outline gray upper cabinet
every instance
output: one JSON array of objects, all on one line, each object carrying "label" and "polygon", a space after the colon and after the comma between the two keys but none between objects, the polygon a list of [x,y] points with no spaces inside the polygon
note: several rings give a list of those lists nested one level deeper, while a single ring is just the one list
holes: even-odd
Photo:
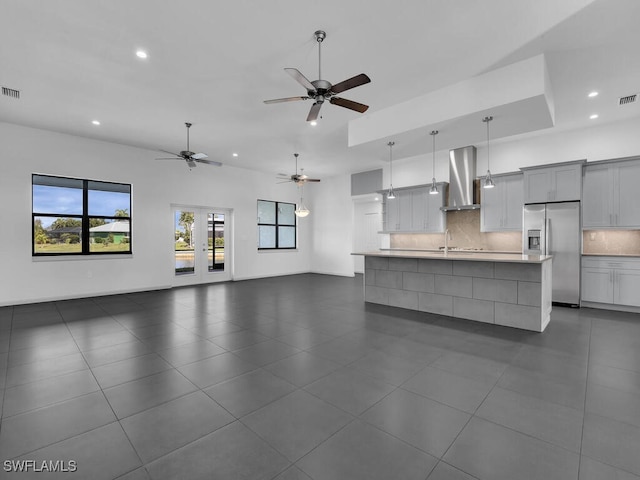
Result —
[{"label": "gray upper cabinet", "polygon": [[518,173],[495,175],[493,176],[495,187],[491,189],[482,189],[481,194],[481,224],[480,228],[482,232],[521,231],[522,227],[522,208],[524,203],[523,184],[524,183],[523,174],[518,172]]},{"label": "gray upper cabinet", "polygon": [[521,168],[524,174],[524,203],[539,203],[580,200],[582,191],[582,168],[585,161],[581,160],[579,161],[536,167]]},{"label": "gray upper cabinet", "polygon": [[389,199],[386,197],[386,193],[383,193],[384,197],[383,203],[384,221],[384,231],[389,232],[393,232],[398,231],[400,226],[399,221],[399,207],[398,196],[394,199]]},{"label": "gray upper cabinet", "polygon": [[584,192],[583,205],[583,228],[640,228],[640,209],[638,205],[640,201],[640,190],[638,186],[640,181],[640,159],[632,159],[630,160],[590,164],[585,167],[583,187]]},{"label": "gray upper cabinet", "polygon": [[435,233],[444,231],[444,213],[441,209],[444,205],[444,194],[446,183],[438,183],[438,188],[440,192],[437,196],[429,194],[430,185],[395,189],[396,198],[391,200],[384,197],[384,216],[385,220],[384,231],[393,233],[408,232]]}]

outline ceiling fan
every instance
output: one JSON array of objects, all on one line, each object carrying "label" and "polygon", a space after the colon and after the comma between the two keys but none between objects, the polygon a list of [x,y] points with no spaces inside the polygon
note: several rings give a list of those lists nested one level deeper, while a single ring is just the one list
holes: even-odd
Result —
[{"label": "ceiling fan", "polygon": [[316,179],[310,178],[305,174],[303,173],[303,169],[300,169],[300,174],[298,174],[297,160],[298,160],[299,153],[294,153],[295,160],[296,172],[294,175],[278,174],[278,178],[284,181],[278,183],[293,182],[300,186],[308,182],[320,182],[320,179]]},{"label": "ceiling fan", "polygon": [[298,70],[294,68],[283,69],[307,90],[307,96],[300,96],[283,98],[263,101],[267,104],[313,99],[314,101],[307,118],[308,122],[316,120],[319,114],[320,108],[327,99],[329,103],[363,113],[369,108],[368,106],[357,102],[334,96],[345,91],[368,83],[371,81],[369,77],[363,73],[333,85],[329,82],[322,79],[321,70],[321,46],[322,42],[326,37],[326,33],[321,30],[315,31],[315,36],[318,43],[319,61],[319,69],[318,80],[310,81]]},{"label": "ceiling fan", "polygon": [[196,167],[198,162],[199,163],[216,166],[222,166],[221,162],[211,160],[207,160],[208,156],[203,153],[195,153],[189,150],[189,131],[192,124],[187,122],[185,123],[187,130],[187,145],[186,150],[181,151],[178,153],[169,152],[164,150],[159,150],[174,156],[172,157],[166,157],[156,158],[156,160],[183,160],[186,162],[190,169]]}]

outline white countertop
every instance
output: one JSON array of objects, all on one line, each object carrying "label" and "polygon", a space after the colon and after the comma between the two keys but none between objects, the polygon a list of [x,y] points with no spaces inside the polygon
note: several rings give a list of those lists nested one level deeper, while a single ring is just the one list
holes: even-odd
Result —
[{"label": "white countertop", "polygon": [[500,253],[469,251],[452,251],[445,253],[442,251],[437,252],[408,250],[376,250],[378,251],[360,252],[355,252],[351,255],[404,258],[419,259],[441,259],[471,261],[527,263],[534,263],[539,264],[551,259],[551,255],[525,255],[518,253]]}]

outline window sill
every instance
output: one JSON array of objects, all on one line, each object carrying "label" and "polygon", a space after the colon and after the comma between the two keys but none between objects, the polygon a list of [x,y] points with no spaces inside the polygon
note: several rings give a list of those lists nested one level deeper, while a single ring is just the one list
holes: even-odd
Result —
[{"label": "window sill", "polygon": [[258,250],[258,254],[269,253],[281,253],[298,252],[298,249],[294,248],[295,249],[260,249]]},{"label": "window sill", "polygon": [[40,262],[63,261],[77,261],[96,260],[119,259],[128,259],[133,258],[133,254],[116,254],[94,255],[61,255],[39,256],[31,256],[33,262]]}]

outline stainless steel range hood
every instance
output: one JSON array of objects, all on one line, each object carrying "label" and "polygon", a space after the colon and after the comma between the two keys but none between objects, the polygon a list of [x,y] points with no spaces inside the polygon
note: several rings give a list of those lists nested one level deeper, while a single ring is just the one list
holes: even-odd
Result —
[{"label": "stainless steel range hood", "polygon": [[449,190],[447,206],[442,208],[445,211],[479,209],[481,205],[475,200],[478,198],[476,184],[476,146],[468,146],[451,150],[449,154]]}]

